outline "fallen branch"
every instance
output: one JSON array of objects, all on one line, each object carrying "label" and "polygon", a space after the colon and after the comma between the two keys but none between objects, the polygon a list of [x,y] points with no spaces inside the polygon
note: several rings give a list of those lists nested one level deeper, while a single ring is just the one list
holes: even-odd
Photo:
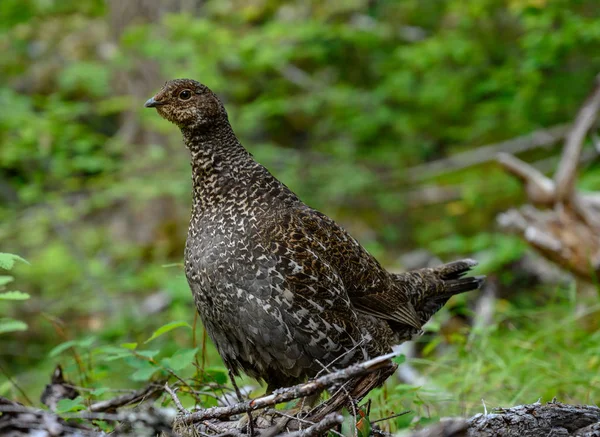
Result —
[{"label": "fallen branch", "polygon": [[[146,436],[150,437],[161,433],[165,436],[173,436],[171,425],[174,414],[174,410],[149,408],[136,410],[132,409],[116,413],[97,413],[91,412],[65,413],[60,416],[52,412],[24,406],[4,398],[0,398],[0,435],[20,436],[31,435],[31,431],[39,431],[39,435],[58,436],[82,436],[99,437],[107,435],[96,429],[91,421],[99,420],[130,424],[132,426],[126,431],[117,430],[110,435],[117,437],[134,436],[139,437]],[[78,421],[89,421],[83,424]],[[77,419],[77,421],[72,421],[68,419]]]},{"label": "fallen branch", "polygon": [[544,436],[577,437],[593,437],[599,435],[592,433],[600,428],[600,410],[597,406],[577,405],[568,405],[553,401],[545,404],[537,403],[517,406],[508,409],[498,408],[489,413],[478,414],[469,419],[452,418],[418,431],[411,433],[407,437],[493,437],[497,436],[508,437],[531,437]]},{"label": "fallen branch", "polygon": [[288,437],[306,437],[317,436],[321,435],[325,432],[342,423],[344,419],[343,416],[337,413],[333,413],[326,416],[319,422],[305,429],[287,433],[281,436]]},{"label": "fallen branch", "polygon": [[142,389],[107,400],[97,402],[90,405],[87,411],[94,412],[103,412],[116,409],[128,405],[138,403],[160,392],[161,388],[161,383],[153,383]]},{"label": "fallen branch", "polygon": [[600,422],[600,407],[584,405],[568,405],[553,401],[545,404],[538,403],[518,406],[507,409],[498,409],[489,414],[479,414],[468,420],[469,436],[493,436],[500,435],[506,437],[541,436],[575,436],[582,428]]},{"label": "fallen branch", "polygon": [[545,129],[541,129],[526,135],[500,142],[478,147],[476,149],[456,154],[446,158],[412,167],[406,170],[408,178],[411,182],[420,181],[457,171],[480,164],[493,161],[495,156],[500,153],[518,154],[522,152],[539,148],[549,147],[557,143],[565,137],[569,131],[571,125],[565,124],[561,124]]},{"label": "fallen branch", "polygon": [[550,205],[554,203],[555,197],[555,186],[554,182],[539,171],[534,167],[527,163],[507,153],[499,153],[496,159],[506,171],[514,175],[524,183],[528,199],[534,204],[543,205]]},{"label": "fallen branch", "polygon": [[389,365],[389,360],[398,356],[398,353],[394,352],[349,367],[320,377],[306,383],[297,385],[287,388],[279,389],[275,393],[255,399],[239,403],[225,407],[214,407],[206,409],[178,418],[179,421],[185,424],[190,424],[209,419],[222,419],[243,413],[249,412],[273,406],[282,403],[319,393],[332,386],[348,380],[374,372]]},{"label": "fallen branch", "polygon": [[188,410],[184,408],[175,392],[169,387],[168,383],[165,383],[164,387],[165,391],[169,394],[175,405],[178,411],[183,414],[188,414],[189,412]]}]

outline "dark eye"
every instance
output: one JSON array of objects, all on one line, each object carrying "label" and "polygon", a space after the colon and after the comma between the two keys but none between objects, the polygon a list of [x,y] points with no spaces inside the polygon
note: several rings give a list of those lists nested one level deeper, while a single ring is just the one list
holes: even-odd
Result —
[{"label": "dark eye", "polygon": [[187,100],[191,98],[192,94],[190,90],[184,90],[180,92],[179,97],[182,100]]}]

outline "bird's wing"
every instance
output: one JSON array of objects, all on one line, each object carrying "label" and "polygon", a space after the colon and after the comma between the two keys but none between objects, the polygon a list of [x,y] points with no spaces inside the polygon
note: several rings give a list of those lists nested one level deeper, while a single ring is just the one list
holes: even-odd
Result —
[{"label": "bird's wing", "polygon": [[394,321],[420,329],[422,324],[408,294],[397,286],[392,276],[352,237],[341,227],[327,216],[306,206],[296,211],[290,221],[295,222],[295,228],[301,229],[304,234],[304,240],[309,241],[312,249],[320,254],[336,271],[340,275],[352,304],[359,311],[385,320]]}]

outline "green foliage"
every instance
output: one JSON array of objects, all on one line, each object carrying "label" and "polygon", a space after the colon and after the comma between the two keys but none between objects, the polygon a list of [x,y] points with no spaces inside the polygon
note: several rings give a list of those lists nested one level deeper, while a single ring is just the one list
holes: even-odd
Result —
[{"label": "green foliage", "polygon": [[161,361],[162,365],[177,372],[182,370],[192,365],[194,361],[199,350],[198,348],[191,349],[187,348],[185,349],[181,349],[175,352],[171,357],[165,358]]},{"label": "green foliage", "polygon": [[399,365],[404,363],[406,360],[406,356],[404,355],[399,355],[392,359],[394,363]]},{"label": "green foliage", "polygon": [[[189,209],[188,157],[174,128],[142,107],[145,98],[133,97],[127,82],[151,95],[167,77],[199,78],[224,98],[235,130],[253,154],[307,202],[339,220],[386,265],[395,266],[399,253],[419,246],[447,260],[468,254],[481,261],[479,270],[516,285],[515,294],[531,297],[514,304],[499,301],[500,319],[483,332],[443,332],[444,312],[428,326],[438,334],[421,347],[426,359],[418,364],[447,396],[402,384],[373,394],[397,412],[401,406],[415,412],[390,421],[393,430],[450,413],[436,408],[449,398],[475,412],[483,395],[496,405],[558,394],[584,402],[588,395],[598,338],[582,327],[560,330],[555,322],[574,323],[572,301],[537,302],[509,268],[527,251],[523,243],[494,230],[495,215],[522,200],[522,187],[490,163],[418,182],[407,172],[411,167],[572,119],[599,70],[600,17],[595,1],[481,0],[338,2],[207,0],[197,15],[185,11],[164,15],[156,23],[126,22],[121,34],[111,27],[111,2],[1,0],[0,5],[0,107],[0,236],[5,248],[21,254],[33,263],[24,270],[23,258],[0,253],[0,267],[19,278],[19,291],[6,289],[14,277],[0,274],[0,306],[10,317],[0,319],[0,333],[7,366],[27,391],[40,392],[57,360],[95,391],[60,406],[67,413],[91,398],[111,396],[108,389],[179,376],[196,388],[226,383],[228,375],[210,341],[199,343],[204,333],[192,324],[193,303],[180,265]],[[585,190],[599,190],[599,165],[592,163],[582,168],[579,184]],[[419,193],[430,186],[459,192],[451,201],[427,203]],[[570,352],[557,359],[560,375],[543,363],[545,351],[557,355],[560,347]],[[145,303],[157,295],[167,303],[161,313],[148,310]],[[525,158],[540,160],[557,154],[559,145],[552,149],[530,152]],[[460,317],[469,314],[465,296],[452,300]],[[147,84],[141,71],[160,70],[161,80]],[[188,387],[179,387],[185,404],[199,403]],[[386,417],[395,411],[376,410],[372,417]],[[0,396],[13,388],[2,384]]]},{"label": "green foliage", "polygon": [[191,329],[191,327],[188,323],[183,321],[173,322],[164,325],[159,328],[153,332],[152,336],[144,342],[147,343],[174,329],[181,327],[187,327]]},{"label": "green foliage", "polygon": [[[575,296],[575,289],[569,293],[557,288],[543,305],[533,305],[520,298],[513,304],[501,300],[496,306],[497,317],[493,324],[456,337],[455,346],[442,356],[431,355],[421,360],[413,360],[431,379],[431,383],[444,392],[461,394],[450,397],[452,406],[466,414],[473,414],[481,410],[481,398],[485,401],[488,409],[501,406],[529,403],[541,398],[544,402],[556,397],[564,402],[585,403],[594,398],[598,375],[598,348],[600,337],[595,327],[598,322],[600,306],[595,296]],[[430,392],[429,396],[439,397],[438,393]],[[577,312],[576,308],[581,306],[585,311]],[[440,411],[440,415],[447,415],[447,411]]]},{"label": "green foliage", "polygon": [[87,409],[83,402],[83,397],[79,396],[74,399],[61,399],[57,404],[56,413],[59,414],[81,411]]},{"label": "green foliage", "polygon": [[356,425],[355,423],[358,437],[368,437],[372,435],[372,428],[371,421],[367,413],[361,409],[360,409],[357,416]]},{"label": "green foliage", "polygon": [[[9,270],[13,269],[14,265],[18,261],[25,263],[27,263],[27,261],[17,255],[6,253],[0,253],[0,268],[5,270]],[[0,285],[3,285],[8,282],[5,282]],[[7,278],[4,275],[3,278]],[[6,279],[3,280],[6,281]],[[12,281],[7,281],[10,282]]]},{"label": "green foliage", "polygon": [[[14,281],[13,277],[9,275],[0,275],[0,303],[3,301],[22,301],[30,298],[29,294],[19,291],[14,290],[6,291],[6,285]],[[0,320],[0,334],[27,330],[28,326],[25,322],[6,317],[2,317]],[[8,270],[12,270],[16,262],[28,263],[26,260],[16,255],[8,253],[0,253],[0,269]]]},{"label": "green foliage", "polygon": [[0,318],[0,334],[18,331],[23,331],[27,330],[28,326],[25,322],[8,318]]},{"label": "green foliage", "polygon": [[[6,292],[0,293],[0,300],[26,300],[30,298],[29,294],[18,291],[10,291]],[[8,278],[12,279],[12,277],[0,277],[0,283]]]}]

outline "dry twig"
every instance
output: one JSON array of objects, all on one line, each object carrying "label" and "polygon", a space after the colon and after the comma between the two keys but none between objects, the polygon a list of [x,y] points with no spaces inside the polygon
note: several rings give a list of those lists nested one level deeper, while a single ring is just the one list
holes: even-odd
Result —
[{"label": "dry twig", "polygon": [[138,403],[156,394],[160,391],[161,387],[160,383],[152,383],[142,389],[107,400],[100,401],[90,405],[87,411],[94,412],[103,412],[116,409],[123,406]]},{"label": "dry twig", "polygon": [[324,432],[329,430],[343,422],[343,416],[337,413],[331,413],[323,418],[322,420],[315,424],[305,429],[287,433],[282,436],[289,437],[309,437],[322,435]]},{"label": "dry twig", "polygon": [[165,383],[164,388],[170,396],[179,412],[183,414],[189,414],[188,410],[184,408],[176,394],[169,386],[168,383]]}]

